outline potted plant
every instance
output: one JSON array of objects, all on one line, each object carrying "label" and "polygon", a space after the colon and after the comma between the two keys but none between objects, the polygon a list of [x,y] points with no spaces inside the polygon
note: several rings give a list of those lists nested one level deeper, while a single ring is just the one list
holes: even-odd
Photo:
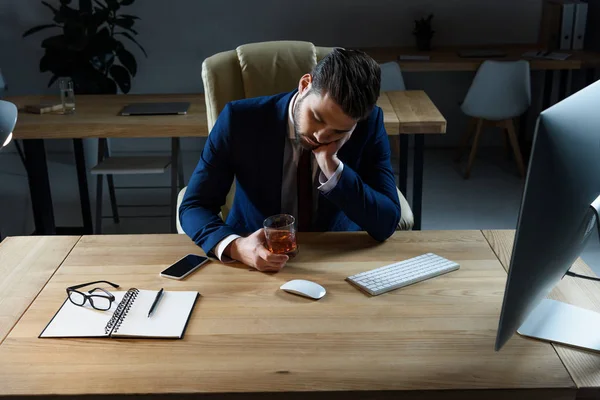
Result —
[{"label": "potted plant", "polygon": [[146,50],[133,37],[139,33],[133,28],[139,17],[120,13],[123,8],[132,4],[136,0],[94,0],[92,5],[92,0],[79,0],[79,9],[73,8],[70,0],[60,0],[60,5],[55,6],[46,1],[41,2],[54,13],[52,23],[34,27],[26,31],[23,38],[46,29],[60,30],[58,34],[48,37],[40,43],[45,52],[39,64],[40,72],[52,72],[48,88],[60,77],[69,77],[73,80],[75,93],[96,94],[117,94],[117,86],[124,94],[131,90],[131,79],[137,74],[137,63],[135,57],[119,39],[127,39],[137,45],[147,58]]},{"label": "potted plant", "polygon": [[431,40],[435,32],[432,30],[432,26],[431,22],[434,14],[430,14],[427,18],[420,18],[419,20],[415,20],[415,26],[413,31],[413,35],[415,35],[416,39],[417,48],[420,50],[427,51],[431,49]]}]

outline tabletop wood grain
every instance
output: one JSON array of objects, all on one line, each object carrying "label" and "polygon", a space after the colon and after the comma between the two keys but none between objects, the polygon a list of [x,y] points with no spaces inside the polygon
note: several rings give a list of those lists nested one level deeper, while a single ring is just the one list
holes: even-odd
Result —
[{"label": "tabletop wood grain", "polygon": [[[13,134],[15,139],[57,139],[88,138],[156,138],[185,137],[208,136],[205,102],[203,94],[152,94],[148,95],[76,95],[76,112],[70,115],[50,114],[33,114],[20,111]],[[191,102],[187,115],[120,116],[119,114],[123,107],[129,104],[145,102]],[[26,104],[34,104],[48,102],[60,102],[59,96],[15,96],[4,99],[16,104],[19,109],[23,108]]]},{"label": "tabletop wood grain", "polygon": [[[493,350],[506,273],[480,231],[401,231],[382,244],[361,233],[299,234],[299,255],[277,274],[263,274],[238,264],[226,265],[213,261],[181,282],[159,277],[159,272],[184,255],[202,252],[185,235],[84,236],[0,347],[0,395],[159,394],[231,394],[268,392],[278,394],[344,392],[343,398],[380,395],[394,398],[401,392],[408,398],[477,398],[473,391],[488,398],[574,398],[574,384],[550,344],[517,337],[499,353]],[[126,288],[178,290],[198,290],[202,296],[195,308],[183,340],[103,339],[37,339],[38,335],[65,299],[64,288],[72,284],[101,279],[112,281]],[[369,297],[345,281],[346,276],[428,252],[432,252],[459,262],[460,270],[376,297]],[[283,292],[278,287],[290,279],[308,279],[322,284],[329,293],[318,302]]]},{"label": "tabletop wood grain", "polygon": [[55,272],[79,240],[79,236],[48,237],[33,236],[29,237],[7,237],[0,244],[0,343],[2,343],[5,337]]},{"label": "tabletop wood grain", "polygon": [[395,91],[387,93],[392,107],[396,114],[399,122],[399,130],[400,134],[442,134],[446,132],[447,122],[438,109],[424,91]]},{"label": "tabletop wood grain", "polygon": [[[161,95],[149,94],[147,95],[81,95],[76,97],[76,110],[74,114],[67,115],[55,114],[31,114],[20,110],[13,137],[18,140],[27,139],[119,138],[159,138],[182,137],[205,137],[209,134],[207,124],[204,94],[177,94]],[[393,136],[404,133],[441,133],[438,125],[434,125],[436,132],[429,132],[431,124],[431,116],[435,116],[435,123],[439,124],[441,114],[423,91],[412,91],[405,95],[399,94],[393,104],[389,98],[397,92],[382,92],[377,104],[381,107],[384,113],[384,125],[388,134]],[[146,102],[174,102],[188,101],[191,105],[186,115],[119,116],[121,109],[128,104]],[[21,110],[25,105],[46,102],[56,102],[60,99],[55,96],[15,96],[4,99],[15,103]],[[400,114],[394,109],[399,106]]]}]

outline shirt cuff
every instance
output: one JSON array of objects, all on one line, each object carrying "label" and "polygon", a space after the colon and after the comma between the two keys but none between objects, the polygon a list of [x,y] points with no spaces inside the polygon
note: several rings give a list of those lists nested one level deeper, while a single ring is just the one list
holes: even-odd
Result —
[{"label": "shirt cuff", "polygon": [[320,172],[319,177],[319,181],[320,185],[318,189],[326,194],[330,191],[335,188],[340,179],[343,169],[344,165],[341,161],[338,167],[334,173],[329,180],[325,181],[326,177],[322,171]]},{"label": "shirt cuff", "polygon": [[223,254],[224,250],[226,249],[228,245],[236,239],[242,237],[238,235],[229,235],[224,239],[219,242],[214,248],[213,252],[221,262],[226,263],[230,263],[236,261],[231,258]]}]

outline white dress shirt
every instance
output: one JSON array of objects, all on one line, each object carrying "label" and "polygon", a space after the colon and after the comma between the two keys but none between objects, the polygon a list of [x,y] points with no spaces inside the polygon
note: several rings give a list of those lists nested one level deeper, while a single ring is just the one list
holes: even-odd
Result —
[{"label": "white dress shirt", "polygon": [[[281,198],[281,213],[289,214],[297,216],[298,205],[297,196],[297,169],[302,149],[300,145],[296,143],[295,137],[293,109],[298,93],[296,93],[291,100],[288,109],[288,140],[285,140]],[[343,170],[344,165],[341,161],[339,166],[328,181],[320,169],[313,154],[311,153],[312,168],[313,174],[313,183],[315,180],[316,174],[319,173],[319,185],[317,188],[320,192],[325,193],[329,192],[337,185]],[[226,247],[234,240],[240,237],[239,235],[229,235],[215,246],[213,252],[221,262],[231,262],[233,260],[223,254]],[[316,210],[317,193],[313,191],[313,210]]]}]

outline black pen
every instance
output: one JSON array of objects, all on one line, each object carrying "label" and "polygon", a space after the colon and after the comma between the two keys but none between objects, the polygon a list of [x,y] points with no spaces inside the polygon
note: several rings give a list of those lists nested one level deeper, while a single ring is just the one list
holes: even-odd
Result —
[{"label": "black pen", "polygon": [[163,288],[161,288],[158,292],[150,309],[148,313],[148,317],[150,317],[151,314],[154,310],[158,304],[158,303],[162,297],[163,292]]}]

